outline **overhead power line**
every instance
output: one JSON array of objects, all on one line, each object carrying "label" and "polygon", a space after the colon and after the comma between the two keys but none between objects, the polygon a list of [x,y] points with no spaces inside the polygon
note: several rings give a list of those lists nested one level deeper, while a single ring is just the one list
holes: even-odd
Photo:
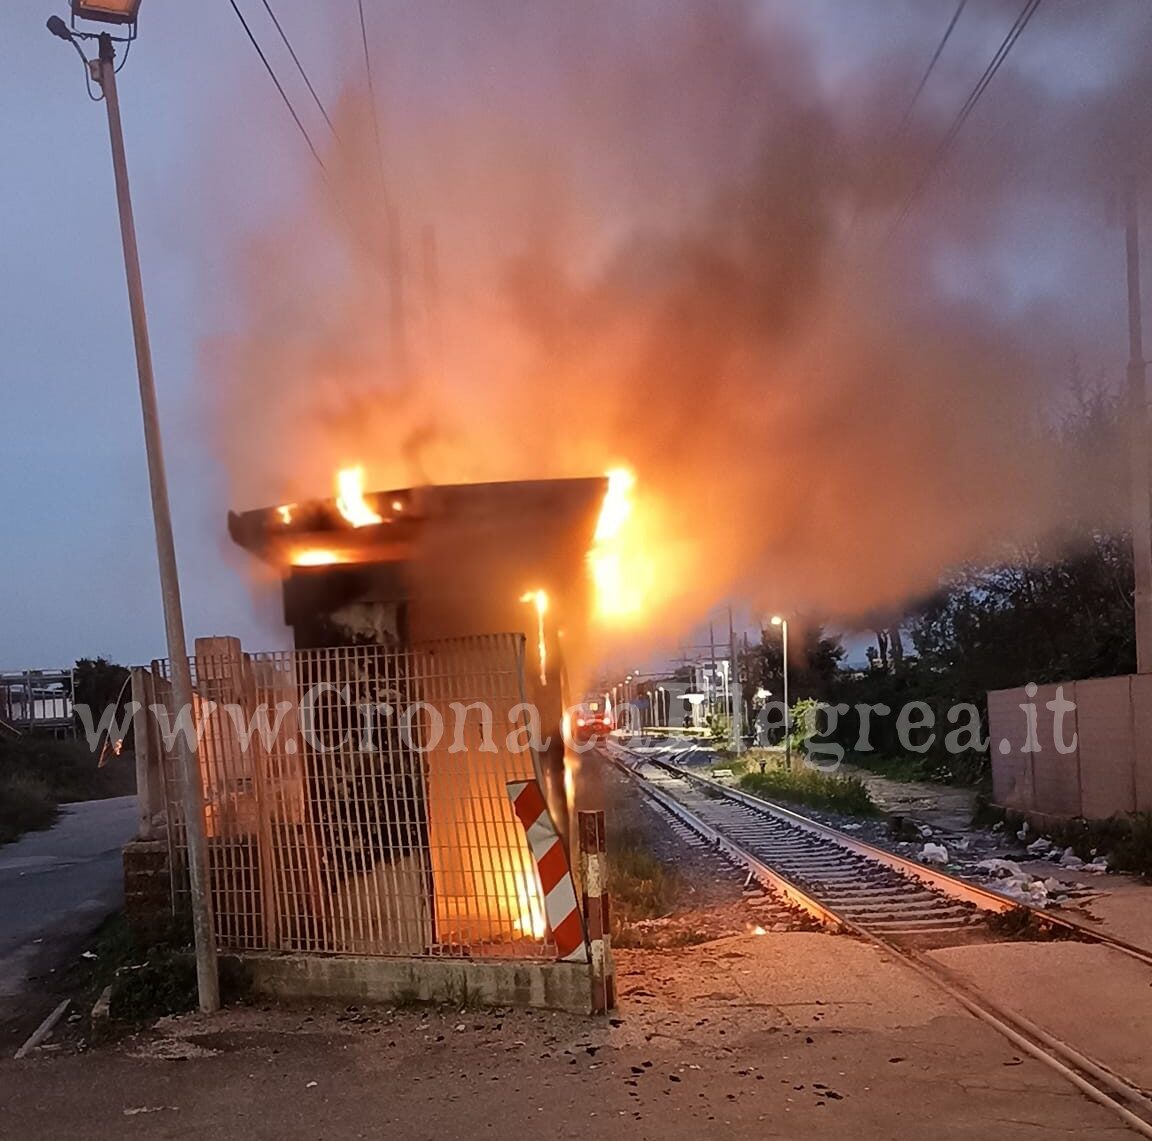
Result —
[{"label": "overhead power line", "polygon": [[383,154],[378,110],[375,91],[363,0],[357,0],[365,69],[374,133],[375,151],[382,190],[385,183]]},{"label": "overhead power line", "polygon": [[997,73],[1013,47],[1041,4],[1043,0],[1026,0],[1024,7],[1002,42],[979,80],[953,120],[948,130],[911,193],[906,200],[896,220],[894,228],[899,227],[946,158],[956,138],[990,83]]},{"label": "overhead power line", "polygon": [[276,88],[312,154],[323,172],[327,173],[325,165],[307,130],[252,30],[235,0],[230,0],[231,6]]},{"label": "overhead power line", "polygon": [[263,4],[312,97],[324,120],[334,136],[338,137],[334,126],[324,105],[314,87],[306,71],[271,5],[270,0],[263,0]]},{"label": "overhead power line", "polygon": [[967,4],[968,0],[959,0],[957,7],[939,42],[915,91],[906,109],[896,134],[903,132],[909,122],[921,95],[955,28],[963,11]]}]

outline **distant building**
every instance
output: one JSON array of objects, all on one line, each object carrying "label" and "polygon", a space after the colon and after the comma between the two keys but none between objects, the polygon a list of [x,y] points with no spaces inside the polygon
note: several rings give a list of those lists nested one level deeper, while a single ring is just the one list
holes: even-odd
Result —
[{"label": "distant building", "polygon": [[73,705],[73,673],[71,669],[61,670],[35,670],[0,672],[0,729],[18,733],[33,732],[47,733],[57,736],[71,736],[74,732]]}]

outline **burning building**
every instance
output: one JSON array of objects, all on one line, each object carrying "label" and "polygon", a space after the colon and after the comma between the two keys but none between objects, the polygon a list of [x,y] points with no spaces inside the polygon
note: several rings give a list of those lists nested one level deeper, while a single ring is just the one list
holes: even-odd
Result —
[{"label": "burning building", "polygon": [[[562,849],[569,838],[561,725],[568,688],[566,662],[579,647],[596,578],[588,566],[610,497],[604,478],[444,486],[365,493],[356,468],[340,474],[336,497],[229,515],[231,539],[281,573],[285,622],[293,632],[294,650],[248,655],[234,639],[200,639],[195,647],[197,714],[206,726],[199,747],[218,939],[222,949],[477,959],[580,958],[586,945],[578,914],[563,935],[553,909],[554,897],[508,794],[519,783],[539,784]],[[154,729],[144,745],[159,762],[154,784],[162,788],[175,895],[187,890],[178,771]],[[164,662],[134,679],[146,706],[169,695]]]}]

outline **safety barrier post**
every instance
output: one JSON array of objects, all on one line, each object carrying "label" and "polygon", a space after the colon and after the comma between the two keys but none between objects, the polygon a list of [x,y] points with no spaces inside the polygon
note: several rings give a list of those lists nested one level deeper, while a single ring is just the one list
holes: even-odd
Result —
[{"label": "safety barrier post", "polygon": [[603,1013],[615,1008],[615,978],[611,951],[609,901],[607,882],[605,815],[603,811],[580,811],[578,815],[579,825],[579,855],[584,911],[590,948],[592,972],[592,1008],[595,1013]]}]

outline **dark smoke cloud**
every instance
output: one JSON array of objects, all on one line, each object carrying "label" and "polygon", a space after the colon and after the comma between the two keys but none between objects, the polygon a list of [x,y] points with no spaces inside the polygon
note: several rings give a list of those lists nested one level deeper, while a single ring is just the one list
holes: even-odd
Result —
[{"label": "dark smoke cloud", "polygon": [[[376,485],[581,475],[628,463],[639,477],[634,557],[646,563],[652,582],[643,626],[670,640],[717,600],[737,591],[757,606],[807,608],[848,619],[925,591],[945,568],[1056,524],[1062,506],[1048,490],[1052,462],[1039,427],[1055,382],[1038,342],[1062,321],[1055,305],[1007,306],[990,269],[986,295],[979,279],[1004,232],[1046,201],[1075,210],[1110,186],[1134,153],[1133,126],[1142,120],[1123,71],[1087,93],[1062,94],[1034,74],[1005,69],[996,81],[1013,147],[994,131],[984,152],[966,137],[926,207],[890,238],[891,224],[936,148],[945,123],[929,109],[903,132],[895,128],[924,56],[889,51],[882,70],[831,86],[808,41],[773,9],[737,0],[645,3],[377,5],[374,20],[391,31],[379,64],[385,93],[383,179],[364,93],[353,76],[335,107],[340,143],[327,149],[328,181],[302,170],[297,206],[236,238],[231,329],[211,338],[204,355],[215,435],[240,508],[329,494],[335,468],[360,461]],[[401,234],[408,354],[401,360],[390,329],[390,242]],[[435,227],[439,290],[427,282],[421,231]],[[957,266],[976,264],[978,288],[956,288]]]}]

